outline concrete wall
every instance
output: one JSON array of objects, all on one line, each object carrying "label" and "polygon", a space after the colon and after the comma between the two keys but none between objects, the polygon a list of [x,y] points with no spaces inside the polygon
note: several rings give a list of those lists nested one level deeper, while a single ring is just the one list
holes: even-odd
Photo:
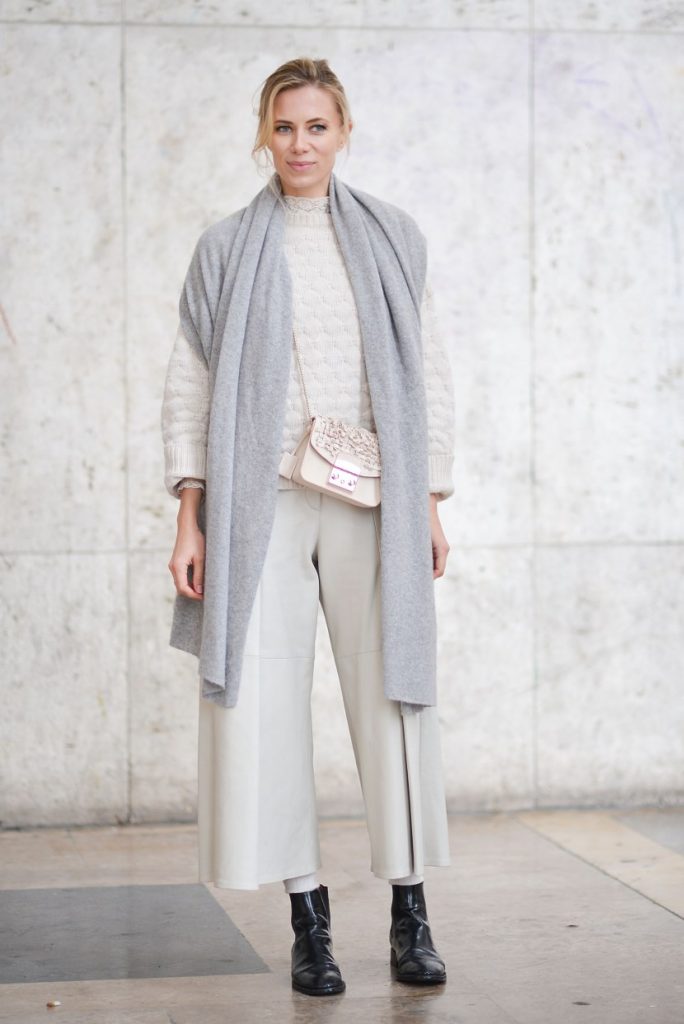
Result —
[{"label": "concrete wall", "polygon": [[[297,55],[326,56],[346,86],[355,120],[351,157],[337,164],[341,178],[410,209],[428,235],[440,320],[450,347],[456,390],[456,496],[440,507],[451,550],[447,577],[435,582],[440,618],[440,690],[448,793],[451,809],[682,801],[684,759],[684,466],[683,308],[684,3],[550,0],[532,5],[525,0],[273,2],[119,0],[2,0],[2,122],[3,239],[0,340],[2,347],[2,767],[0,819],[3,825],[191,819],[195,808],[197,691],[195,658],[167,647],[174,588],[167,566],[174,540],[176,503],[164,490],[159,415],[165,369],[175,330],[179,289],[196,239],[203,227],[248,202],[263,183],[250,161],[259,84],[281,62]],[[318,790],[322,812],[359,811],[360,794],[322,614],[315,691]]]}]

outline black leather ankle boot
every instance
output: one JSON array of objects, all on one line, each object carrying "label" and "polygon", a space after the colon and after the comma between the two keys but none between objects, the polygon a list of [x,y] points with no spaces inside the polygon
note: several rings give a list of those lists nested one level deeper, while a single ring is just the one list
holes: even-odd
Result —
[{"label": "black leather ankle boot", "polygon": [[392,977],[398,981],[416,984],[437,984],[446,982],[446,966],[434,947],[428,920],[423,888],[423,882],[413,885],[392,885],[391,925],[389,934],[391,950],[390,959]]},{"label": "black leather ankle boot", "polygon": [[333,946],[330,925],[330,911],[327,887],[321,884],[317,889],[305,892],[289,894],[292,907],[291,922],[296,937],[292,947],[292,987],[299,992],[311,995],[331,995],[344,991],[346,986],[332,952]]}]

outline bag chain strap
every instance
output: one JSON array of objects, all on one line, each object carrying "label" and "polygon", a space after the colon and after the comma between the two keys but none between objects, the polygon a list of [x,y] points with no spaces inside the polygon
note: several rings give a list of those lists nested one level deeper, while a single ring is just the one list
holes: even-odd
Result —
[{"label": "bag chain strap", "polygon": [[[311,420],[311,412],[305,385],[299,350],[297,343],[296,335],[293,327],[293,335],[295,346],[295,352],[297,359],[301,384],[308,415],[310,424]],[[374,432],[370,431],[369,433],[373,434]]]},{"label": "bag chain strap", "polygon": [[311,413],[307,393],[305,387],[303,374],[296,336],[293,327],[293,336],[295,344],[295,351],[299,368],[299,371],[302,388],[306,405],[309,423],[311,420]]}]

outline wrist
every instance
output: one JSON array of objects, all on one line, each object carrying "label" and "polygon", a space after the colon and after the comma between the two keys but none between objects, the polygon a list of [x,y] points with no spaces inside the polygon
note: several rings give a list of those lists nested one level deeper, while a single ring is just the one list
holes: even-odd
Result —
[{"label": "wrist", "polygon": [[179,492],[179,506],[177,516],[177,522],[179,526],[190,525],[197,525],[198,510],[204,493],[202,489],[198,487],[183,487]]}]

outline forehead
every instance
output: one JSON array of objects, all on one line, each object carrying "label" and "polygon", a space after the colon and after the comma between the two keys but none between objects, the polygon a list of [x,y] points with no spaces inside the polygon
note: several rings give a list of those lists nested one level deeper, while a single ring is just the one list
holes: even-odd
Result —
[{"label": "forehead", "polygon": [[330,92],[326,89],[310,85],[283,90],[275,98],[273,110],[274,121],[280,118],[291,120],[298,118],[305,120],[321,116],[330,119],[336,115],[336,108],[334,100]]}]

